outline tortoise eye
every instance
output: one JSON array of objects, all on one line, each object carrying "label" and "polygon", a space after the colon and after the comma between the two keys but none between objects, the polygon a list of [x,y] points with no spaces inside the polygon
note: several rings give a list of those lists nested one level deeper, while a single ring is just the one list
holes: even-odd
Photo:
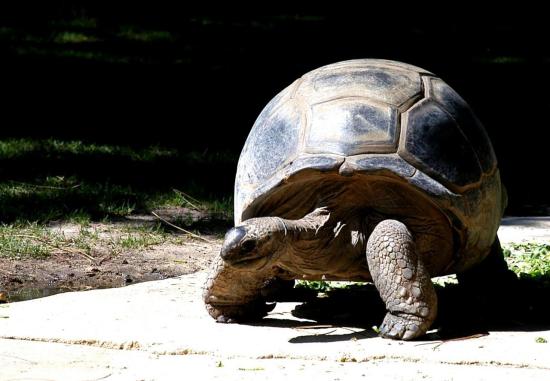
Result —
[{"label": "tortoise eye", "polygon": [[250,252],[254,250],[256,247],[256,241],[254,240],[248,240],[244,242],[241,244],[242,251],[246,252]]}]

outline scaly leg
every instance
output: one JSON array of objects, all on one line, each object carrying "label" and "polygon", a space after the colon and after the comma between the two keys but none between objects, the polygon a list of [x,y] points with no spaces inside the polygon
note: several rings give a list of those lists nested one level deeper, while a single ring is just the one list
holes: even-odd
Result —
[{"label": "scaly leg", "polygon": [[429,274],[415,251],[415,245],[412,235],[404,224],[395,220],[384,220],[377,225],[371,234],[367,243],[367,261],[373,281],[386,305],[387,314],[380,328],[380,335],[387,338],[410,340],[425,334],[436,317],[437,311],[437,297]]}]

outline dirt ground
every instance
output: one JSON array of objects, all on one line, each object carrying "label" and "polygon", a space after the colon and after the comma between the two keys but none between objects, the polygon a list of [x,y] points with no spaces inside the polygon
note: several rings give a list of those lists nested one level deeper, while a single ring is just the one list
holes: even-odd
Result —
[{"label": "dirt ground", "polygon": [[[14,259],[0,258],[0,290],[5,292],[9,301],[17,301],[50,295],[65,291],[74,291],[118,287],[140,282],[162,279],[195,272],[207,268],[212,259],[219,251],[223,239],[213,235],[203,235],[208,241],[190,238],[180,245],[168,242],[140,249],[117,252],[106,250],[95,253],[93,260],[77,253],[57,252],[45,259]],[[71,225],[57,227],[70,233]],[[102,226],[98,223],[95,228]]]}]

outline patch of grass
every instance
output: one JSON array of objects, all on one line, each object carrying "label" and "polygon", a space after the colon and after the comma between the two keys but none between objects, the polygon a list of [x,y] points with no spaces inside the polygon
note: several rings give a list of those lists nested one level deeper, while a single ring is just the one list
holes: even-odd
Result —
[{"label": "patch of grass", "polygon": [[56,34],[53,40],[55,43],[62,44],[75,44],[93,42],[99,41],[96,37],[88,35],[83,33],[67,31],[64,31]]},{"label": "patch of grass", "polygon": [[220,199],[215,199],[211,201],[207,201],[204,203],[205,209],[209,211],[214,214],[219,215],[226,216],[232,219],[233,217],[233,208],[234,204],[233,197],[229,196],[228,197],[224,197]]},{"label": "patch of grass", "polygon": [[[232,217],[232,196],[211,194],[212,184],[219,188],[219,177],[226,175],[226,184],[233,180],[233,173],[223,169],[234,166],[235,157],[225,153],[185,152],[156,145],[139,147],[56,140],[9,139],[0,142],[0,211],[0,256],[12,258],[43,258],[55,253],[75,253],[91,258],[106,250],[115,253],[130,250],[141,250],[167,242],[179,244],[191,238],[160,223],[126,224],[126,218],[136,214],[149,215],[156,210],[174,210],[176,221],[180,216],[186,220],[180,226],[199,235],[205,232],[213,234],[226,229]],[[67,235],[54,227],[68,223],[76,225],[78,230]]]},{"label": "patch of grass", "polygon": [[474,58],[476,61],[489,64],[522,64],[526,62],[527,61],[525,57],[513,56],[496,56],[492,57],[478,57]]},{"label": "patch of grass", "polygon": [[54,20],[50,22],[50,25],[54,27],[68,28],[83,29],[93,29],[97,28],[97,19],[88,17],[77,17],[72,19],[60,20]]},{"label": "patch of grass", "polygon": [[118,237],[113,241],[113,245],[125,249],[134,250],[147,248],[147,247],[160,244],[168,240],[168,236],[161,228],[159,224],[157,224],[152,227],[145,226],[141,227],[135,226],[134,227],[125,229],[124,233]]},{"label": "patch of grass", "polygon": [[176,190],[171,191],[151,194],[149,198],[146,202],[146,206],[148,210],[153,210],[165,207],[177,207],[186,206],[190,205],[180,192]]},{"label": "patch of grass", "polygon": [[312,281],[298,280],[295,285],[296,288],[304,288],[313,290],[319,292],[324,293],[328,292],[331,288],[330,283],[326,281]]},{"label": "patch of grass", "polygon": [[213,218],[218,219],[220,218],[225,219],[233,219],[233,206],[234,204],[232,196],[227,196],[216,199],[211,199],[199,200],[188,194],[177,189],[174,189],[174,195],[166,200],[164,200],[165,205],[184,206],[194,211],[210,214]]},{"label": "patch of grass", "polygon": [[118,55],[108,52],[89,51],[63,48],[50,48],[52,47],[45,48],[33,46],[26,46],[22,47],[17,47],[16,50],[17,54],[23,56],[50,57],[69,59],[82,60],[94,62],[100,62],[112,64],[143,63],[149,63],[146,59],[142,57],[124,56]]},{"label": "patch of grass", "polygon": [[33,258],[43,258],[48,257],[51,253],[51,248],[44,244],[45,240],[47,242],[53,239],[54,243],[57,239],[45,227],[37,224],[25,224],[21,225],[0,225],[0,257],[17,259],[30,257]]},{"label": "patch of grass", "polygon": [[107,250],[111,253],[115,254],[130,250],[138,251],[147,249],[153,246],[168,243],[181,245],[191,238],[181,234],[169,234],[165,232],[160,224],[146,225],[128,225],[80,224],[76,226],[77,231],[72,231],[68,233],[61,229],[34,223],[32,224],[16,224],[0,226],[0,258],[10,258],[15,259],[32,258],[44,259],[55,253],[64,253],[82,255],[88,258],[94,258],[97,252]]},{"label": "patch of grass", "polygon": [[512,243],[504,246],[504,255],[510,269],[516,273],[521,278],[526,278],[539,281],[550,282],[550,244],[536,243]]},{"label": "patch of grass", "polygon": [[[177,150],[156,145],[140,148],[116,145],[89,143],[77,140],[72,140],[66,141],[55,139],[45,139],[43,140],[19,138],[17,139],[7,139],[0,142],[0,159],[8,159],[36,153],[49,157],[65,154],[86,155],[93,155],[122,156],[132,160],[141,161],[151,161],[159,158],[172,157],[178,154]],[[193,154],[196,159],[196,153]]]},{"label": "patch of grass", "polygon": [[133,25],[122,25],[119,30],[118,36],[129,40],[143,42],[173,41],[175,39],[172,33],[168,31],[164,30],[147,30],[139,28]]},{"label": "patch of grass", "polygon": [[366,283],[364,282],[338,281],[323,281],[325,280],[317,281],[311,281],[297,280],[295,287],[298,288],[303,288],[310,289],[316,291],[320,293],[326,293],[334,290],[349,289],[357,287],[360,287]]},{"label": "patch of grass", "polygon": [[[58,220],[81,222],[123,217],[133,213],[148,213],[153,210],[170,207],[186,207],[224,219],[232,219],[232,199],[230,195],[236,156],[223,152],[208,153],[184,152],[156,145],[145,147],[134,147],[73,141],[21,139],[0,140],[0,209],[2,213],[0,222],[35,221],[42,223]],[[220,194],[220,183],[225,184],[226,194]]]},{"label": "patch of grass", "polygon": [[101,215],[113,217],[120,217],[128,215],[135,211],[138,198],[147,196],[137,193],[131,186],[106,183],[83,183],[74,178],[67,180],[67,184],[75,185],[59,186],[52,185],[52,178],[48,177],[41,179],[36,179],[33,183],[13,182],[15,181],[0,182],[0,205],[3,211],[3,220],[34,221],[44,223],[49,221],[60,220],[79,222],[86,222]]}]

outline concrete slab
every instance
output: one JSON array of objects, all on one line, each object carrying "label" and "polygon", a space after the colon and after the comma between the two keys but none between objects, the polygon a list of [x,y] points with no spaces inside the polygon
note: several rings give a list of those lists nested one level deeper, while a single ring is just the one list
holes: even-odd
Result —
[{"label": "concrete slab", "polygon": [[501,225],[498,231],[498,235],[501,243],[522,242],[533,242],[550,243],[550,217],[506,217],[501,220]]},{"label": "concrete slab", "polygon": [[[550,343],[537,343],[538,337],[550,342],[550,331],[510,332],[490,332],[489,336],[444,342],[436,341],[397,342],[377,338],[372,331],[349,327],[324,326],[292,316],[293,303],[281,303],[260,325],[218,325],[205,313],[200,293],[206,274],[202,272],[172,279],[129,286],[124,288],[61,294],[45,298],[0,306],[0,380],[42,379],[63,380],[170,380],[192,375],[198,379],[246,380],[261,377],[279,378],[302,377],[325,379],[363,378],[416,380],[421,379],[513,380],[520,379],[550,379]],[[533,240],[549,242],[550,220],[542,219],[506,219],[499,233],[502,241]]]},{"label": "concrete slab", "polygon": [[[204,272],[167,280],[144,283],[123,288],[62,294],[42,299],[10,304],[0,308],[0,379],[16,379],[18,374],[37,378],[41,368],[46,374],[60,374],[52,379],[78,379],[79,373],[87,379],[99,379],[116,375],[130,379],[136,375],[146,379],[170,379],[175,373],[163,371],[170,368],[177,372],[193,369],[209,371],[231,379],[243,379],[243,374],[230,376],[216,368],[218,364],[234,364],[253,373],[260,369],[278,369],[282,373],[308,369],[315,364],[316,369],[335,372],[346,363],[345,374],[361,375],[373,367],[383,374],[401,374],[401,379],[418,379],[418,371],[425,369],[461,369],[473,366],[482,373],[501,370],[502,377],[537,376],[545,374],[550,378],[550,344],[538,344],[535,339],[543,337],[550,342],[550,331],[526,332],[492,332],[487,336],[473,339],[442,342],[436,341],[398,342],[377,338],[372,332],[350,327],[327,327],[293,317],[290,313],[294,303],[281,303],[260,326],[216,324],[205,312],[200,296],[200,289],[205,277]],[[411,377],[401,371],[407,368],[416,375]],[[351,364],[364,363],[363,369]],[[87,368],[93,369],[91,378]]]},{"label": "concrete slab", "polygon": [[450,364],[434,362],[411,362],[388,358],[374,359],[367,362],[340,362],[281,358],[277,359],[225,358],[208,355],[157,355],[144,351],[126,351],[65,344],[6,340],[0,340],[0,377],[3,381],[22,380],[45,380],[68,381],[113,380],[131,381],[142,380],[222,380],[227,381],[268,379],[273,380],[412,380],[504,380],[548,380],[548,370],[492,365],[485,366],[461,364]]}]

